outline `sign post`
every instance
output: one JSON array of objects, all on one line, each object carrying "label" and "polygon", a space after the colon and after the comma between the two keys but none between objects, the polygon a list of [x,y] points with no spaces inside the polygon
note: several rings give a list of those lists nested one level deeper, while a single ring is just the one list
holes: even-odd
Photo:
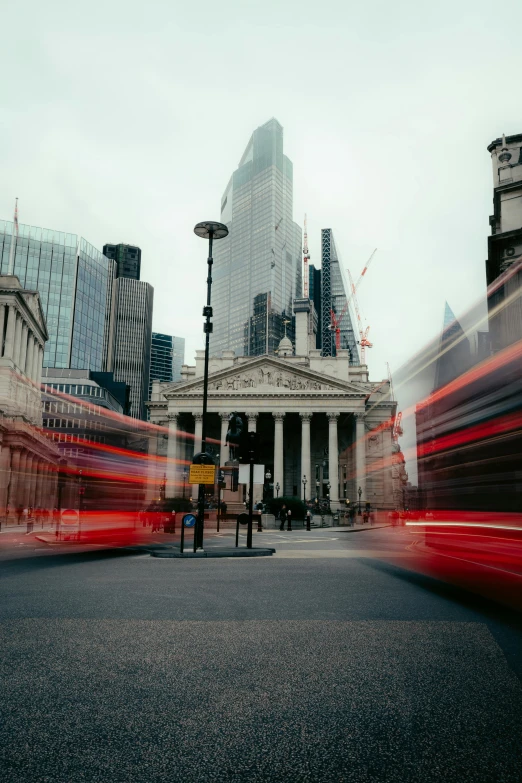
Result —
[{"label": "sign post", "polygon": [[[184,514],[182,521],[181,531],[180,550],[180,554],[183,554],[184,550],[184,538],[185,528],[194,528],[196,524],[196,517],[192,514]],[[194,534],[194,553],[196,550],[196,537]]]}]

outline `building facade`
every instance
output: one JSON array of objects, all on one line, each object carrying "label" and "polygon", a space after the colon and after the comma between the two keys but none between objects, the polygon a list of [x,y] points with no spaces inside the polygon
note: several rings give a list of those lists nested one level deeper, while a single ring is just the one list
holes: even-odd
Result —
[{"label": "building facade", "polygon": [[316,336],[316,348],[322,349],[322,313],[321,290],[321,269],[316,268],[314,265],[309,265],[309,296],[314,305],[315,311],[318,317],[318,326]]},{"label": "building facade", "polygon": [[121,243],[116,245],[112,244],[105,244],[103,248],[103,253],[106,257],[115,261],[116,265],[116,277],[125,277],[140,280],[141,266],[141,250],[139,247]]},{"label": "building facade", "polygon": [[3,335],[0,346],[0,519],[8,522],[19,521],[22,507],[53,509],[56,503],[58,488],[58,450],[41,432],[42,420],[40,390],[40,384],[45,343],[48,337],[43,310],[38,292],[22,288],[17,276],[0,276],[0,334]]},{"label": "building facade", "polygon": [[216,353],[232,349],[236,355],[248,355],[273,354],[283,334],[283,319],[291,316],[293,299],[301,294],[302,238],[301,228],[293,221],[293,165],[283,151],[283,128],[274,118],[265,124],[254,131],[237,169],[233,174],[223,196],[221,206],[221,221],[229,227],[229,236],[215,243],[213,280],[214,329],[211,341],[212,351]]},{"label": "building facade", "polygon": [[490,340],[491,350],[498,351],[522,338],[522,133],[496,139],[487,148],[491,154],[493,170],[493,201],[494,213],[490,217],[491,235],[488,239],[488,257],[486,264]]},{"label": "building facade", "polygon": [[176,382],[181,380],[181,368],[184,363],[185,349],[185,338],[178,337],[155,332],[152,333],[150,368],[149,389],[149,400],[152,393],[152,384],[153,380],[158,380],[163,383],[168,382]]},{"label": "building facade", "polygon": [[[338,252],[335,242],[332,229],[327,228],[321,230],[321,257],[322,261],[321,274],[321,313],[322,355],[327,356],[336,356],[336,334],[335,330],[336,322],[340,330],[340,346],[342,350],[348,350],[351,365],[359,365],[358,337],[355,333],[350,311],[347,305],[348,298],[343,276]],[[332,317],[332,312],[337,320],[335,323]]]},{"label": "building facade", "polygon": [[[43,365],[63,368],[86,368],[101,371],[106,370],[106,363],[112,290],[115,271],[115,262],[108,259],[84,239],[75,235],[20,224],[17,237],[15,234],[14,271],[24,289],[38,290],[49,335],[45,348]],[[2,274],[7,274],[13,233],[13,222],[0,220],[0,257]]]},{"label": "building facade", "polygon": [[146,418],[145,404],[149,395],[149,380],[152,332],[153,299],[154,289],[148,283],[130,278],[123,277],[114,280],[111,328],[107,366],[114,374],[114,380],[130,385],[130,416],[140,419]]},{"label": "building facade", "polygon": [[[226,442],[229,415],[233,412],[241,414],[246,428],[259,432],[259,460],[270,474],[273,494],[312,498],[329,496],[332,507],[336,509],[355,499],[381,509],[394,508],[392,469],[393,444],[392,433],[396,403],[390,400],[388,380],[376,386],[368,380],[367,367],[350,367],[347,351],[340,351],[338,357],[325,357],[314,347],[315,337],[309,325],[314,312],[307,299],[294,306],[296,325],[295,347],[287,337],[281,341],[277,356],[239,357],[231,350],[210,358],[208,402],[210,448],[222,466],[230,460]],[[169,427],[168,442],[151,440],[151,454],[167,457],[167,496],[181,495],[186,465],[201,448],[204,351],[197,351],[195,367],[184,366],[181,383],[174,384],[154,384],[150,410],[151,422]],[[156,487],[159,478],[151,476],[150,485]]]}]

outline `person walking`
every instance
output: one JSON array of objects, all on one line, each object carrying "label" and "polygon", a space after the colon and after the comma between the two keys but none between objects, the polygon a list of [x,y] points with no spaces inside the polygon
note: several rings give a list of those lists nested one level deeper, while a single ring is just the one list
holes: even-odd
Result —
[{"label": "person walking", "polygon": [[280,524],[280,531],[284,531],[284,526],[287,519],[287,511],[286,506],[284,503],[281,509],[279,514]]}]

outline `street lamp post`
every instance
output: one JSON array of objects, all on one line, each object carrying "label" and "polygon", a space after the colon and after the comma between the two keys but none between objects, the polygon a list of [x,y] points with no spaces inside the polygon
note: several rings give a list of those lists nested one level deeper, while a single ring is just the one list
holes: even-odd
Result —
[{"label": "street lamp post", "polygon": [[306,486],[307,482],[306,475],[303,475],[302,484],[303,482],[303,502],[306,503]]},{"label": "street lamp post", "polygon": [[359,506],[358,515],[360,516],[362,512],[361,511],[361,503],[362,489],[359,485],[358,491],[359,501]]},{"label": "street lamp post", "polygon": [[280,485],[279,482],[277,482],[275,487],[277,495],[277,499],[278,498],[280,489]]},{"label": "street lamp post", "polygon": [[[203,388],[202,434],[201,445],[201,461],[205,464],[213,464],[213,460],[207,453],[206,445],[207,429],[208,376],[209,372],[209,341],[213,328],[211,318],[213,313],[211,305],[212,270],[213,261],[212,252],[213,240],[223,238],[228,235],[228,229],[226,225],[213,221],[204,221],[197,224],[194,229],[196,235],[209,241],[209,249],[207,263],[208,270],[207,279],[207,301],[203,309],[205,341],[204,375]],[[196,549],[203,549],[205,490],[205,485],[199,483],[197,525],[195,533],[197,545]]]}]

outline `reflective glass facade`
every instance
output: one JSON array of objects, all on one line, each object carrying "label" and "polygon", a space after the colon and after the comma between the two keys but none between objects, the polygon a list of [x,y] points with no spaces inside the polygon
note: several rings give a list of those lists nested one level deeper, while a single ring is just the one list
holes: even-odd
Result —
[{"label": "reflective glass facade", "polygon": [[148,283],[124,277],[114,280],[114,303],[109,364],[116,381],[123,382],[130,386],[130,406],[129,415],[138,419],[146,419],[145,403],[148,399],[152,328],[153,298],[154,289]]},{"label": "reflective glass facade", "polygon": [[138,280],[140,279],[141,263],[141,248],[121,243],[117,245],[109,244],[105,244],[103,248],[103,253],[109,258],[115,260],[117,265],[116,272],[116,277],[126,277]]},{"label": "reflective glass facade", "polygon": [[282,325],[283,315],[292,318],[292,302],[295,297],[301,295],[301,258],[302,238],[301,229],[293,220],[293,169],[291,161],[283,154],[283,127],[273,118],[254,132],[241,159],[238,169],[233,174],[222,199],[221,220],[229,227],[229,237],[215,242],[212,301],[214,310],[214,330],[210,341],[211,353],[218,354],[224,350],[234,350],[237,355],[257,355],[268,352],[273,354],[285,332]]},{"label": "reflective glass facade", "polygon": [[[44,367],[73,368],[103,371],[106,366],[110,311],[115,264],[82,238],[75,235],[19,224],[19,236],[15,240],[14,273],[24,288],[38,291],[46,318],[49,336],[44,355]],[[0,257],[2,274],[7,274],[13,227],[13,222],[0,220]]]},{"label": "reflective glass facade", "polygon": [[185,349],[185,338],[183,338],[152,332],[149,391],[149,400],[151,397],[153,380],[158,380],[162,382],[175,382],[181,380],[181,368],[184,363]]}]

